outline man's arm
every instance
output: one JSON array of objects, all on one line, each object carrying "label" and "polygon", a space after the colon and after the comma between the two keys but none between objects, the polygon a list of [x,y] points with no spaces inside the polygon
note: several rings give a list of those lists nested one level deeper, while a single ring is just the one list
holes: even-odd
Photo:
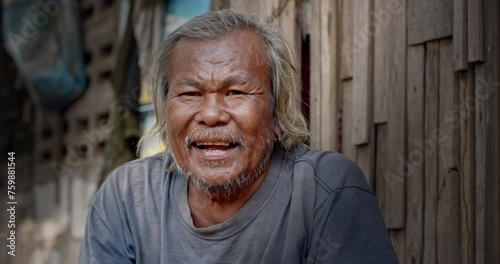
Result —
[{"label": "man's arm", "polygon": [[314,223],[315,229],[307,263],[398,263],[375,197],[371,192],[358,187],[353,186],[351,187],[344,187],[333,191],[321,206],[317,212]]},{"label": "man's arm", "polygon": [[135,252],[132,236],[126,220],[126,214],[122,203],[118,198],[116,189],[110,176],[103,184],[97,194],[89,210],[85,231],[84,238],[81,245],[78,261],[79,264],[96,264],[100,263],[107,264],[120,264],[135,263]]}]

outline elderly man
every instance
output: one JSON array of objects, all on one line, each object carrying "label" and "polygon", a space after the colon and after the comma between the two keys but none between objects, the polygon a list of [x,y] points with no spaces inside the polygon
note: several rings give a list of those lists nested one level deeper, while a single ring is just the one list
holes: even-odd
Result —
[{"label": "elderly man", "polygon": [[157,123],[149,136],[160,136],[167,148],[166,153],[128,163],[115,170],[101,186],[89,210],[87,225],[78,263],[355,263],[396,263],[395,255],[375,198],[359,168],[352,162],[338,153],[311,151],[304,145],[308,135],[306,123],[300,109],[300,84],[297,66],[290,47],[273,25],[257,17],[225,11],[206,13],[188,22],[170,35],[158,53],[154,63],[154,78],[151,94],[155,104]]}]

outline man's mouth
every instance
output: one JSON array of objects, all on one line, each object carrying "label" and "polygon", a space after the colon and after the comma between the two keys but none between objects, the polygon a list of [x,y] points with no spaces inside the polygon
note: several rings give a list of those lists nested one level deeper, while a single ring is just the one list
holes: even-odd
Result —
[{"label": "man's mouth", "polygon": [[[244,142],[238,134],[230,132],[221,128],[215,128],[208,130],[198,128],[188,134],[185,139],[185,145],[188,152],[196,157],[205,160],[219,160],[228,158],[233,155],[236,154],[238,149],[241,151],[244,149]],[[192,154],[190,150],[193,150]]]},{"label": "man's mouth", "polygon": [[225,151],[230,150],[239,146],[239,145],[240,144],[227,141],[197,141],[192,143],[192,146],[205,151]]}]

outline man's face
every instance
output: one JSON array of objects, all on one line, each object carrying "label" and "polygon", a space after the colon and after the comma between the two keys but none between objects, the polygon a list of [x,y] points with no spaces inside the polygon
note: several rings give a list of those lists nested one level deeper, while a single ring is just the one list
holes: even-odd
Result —
[{"label": "man's face", "polygon": [[241,182],[253,175],[267,172],[268,163],[265,157],[269,157],[274,137],[274,124],[270,109],[270,82],[267,67],[267,59],[263,42],[254,31],[247,30],[237,30],[215,40],[182,39],[175,45],[169,61],[169,91],[167,97],[167,110],[168,138],[174,157],[183,171],[190,173],[197,180],[208,186],[222,186],[230,182]]}]

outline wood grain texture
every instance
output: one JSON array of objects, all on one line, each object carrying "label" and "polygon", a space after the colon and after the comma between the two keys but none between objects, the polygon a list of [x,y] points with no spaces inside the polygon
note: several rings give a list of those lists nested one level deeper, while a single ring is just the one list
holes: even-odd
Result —
[{"label": "wood grain texture", "polygon": [[375,187],[375,124],[372,124],[372,128],[370,128],[370,143],[359,145],[356,146],[357,150],[356,162],[363,172],[367,181],[373,190]]},{"label": "wood grain texture", "polygon": [[407,191],[406,242],[406,263],[421,263],[423,251],[424,195],[424,136],[425,88],[424,84],[425,76],[425,46],[423,45],[411,46],[408,49],[408,59],[407,102],[407,146],[407,158],[410,168],[407,173]]},{"label": "wood grain texture", "polygon": [[213,11],[214,11],[226,9],[230,8],[231,4],[231,0],[213,0],[211,1],[210,10]]},{"label": "wood grain texture", "polygon": [[379,183],[385,181],[384,177],[387,172],[387,148],[389,139],[388,138],[388,131],[387,124],[375,124],[376,129],[375,138],[376,138],[375,163],[375,186],[374,190],[378,199],[379,204],[385,202],[380,199],[385,197],[381,194],[385,191],[385,186]]},{"label": "wood grain texture", "polygon": [[390,229],[389,232],[390,238],[394,248],[397,258],[400,263],[404,263],[405,258],[406,260],[405,243],[405,230],[403,229]]},{"label": "wood grain texture", "polygon": [[337,1],[321,1],[320,16],[320,31],[321,41],[320,45],[321,63],[321,117],[321,149],[338,151],[338,112],[337,108],[338,94],[338,67],[336,67],[337,57],[338,32],[337,28],[338,24],[337,21],[338,17],[337,13],[338,9],[337,5]]},{"label": "wood grain texture", "polygon": [[[396,21],[395,17],[386,10],[386,5],[387,1],[381,0],[373,0],[374,4],[373,11],[377,18],[372,20],[372,25],[374,29],[373,38],[374,59],[373,60],[374,65],[373,67],[374,75],[373,79],[374,85],[373,107],[374,123],[377,124],[387,122],[389,118],[388,107],[388,86],[390,85],[389,74],[392,69],[391,64],[393,54],[395,36],[394,35],[394,30],[395,24],[402,21]],[[402,36],[404,42],[405,36]]]},{"label": "wood grain texture", "polygon": [[439,100],[438,85],[439,87],[439,45],[437,41],[433,41],[426,44],[425,89],[425,119],[424,123],[425,141],[424,149],[425,157],[424,177],[425,187],[424,220],[424,246],[423,263],[430,264],[437,263],[436,241],[437,237],[436,224],[437,198],[438,196],[437,188],[438,180],[438,174],[437,165],[438,167],[437,152],[438,144],[442,137],[442,134],[438,126]]},{"label": "wood grain texture", "polygon": [[373,72],[373,38],[369,36],[370,24],[369,22],[370,12],[372,8],[372,0],[354,0],[354,34],[353,47],[354,51],[353,56],[353,95],[354,99],[353,122],[353,127],[352,136],[353,144],[359,145],[368,143],[370,137],[369,130],[372,122]]},{"label": "wood grain texture", "polygon": [[385,182],[379,183],[388,186],[387,192],[380,194],[388,197],[383,198],[384,202],[381,209],[388,228],[405,228],[406,206],[406,173],[403,169],[406,158],[406,82],[407,45],[404,40],[406,35],[406,8],[404,1],[399,1],[397,10],[401,9],[394,18],[395,24],[393,29],[395,38],[394,43],[393,56],[391,62],[388,66],[391,70],[389,71],[388,102],[389,115],[388,126],[388,136],[390,140],[388,143],[388,160],[387,175],[397,175],[397,177],[384,177]]},{"label": "wood grain texture", "polygon": [[246,1],[234,0],[230,0],[230,8],[235,11],[242,12],[256,12],[258,11],[260,7],[259,5],[259,1]]},{"label": "wood grain texture", "polygon": [[486,176],[486,217],[485,228],[486,232],[485,251],[485,263],[500,263],[500,230],[500,135],[500,49],[496,48],[500,46],[500,2],[497,0],[484,0],[484,23],[485,63],[484,80],[477,79],[478,82],[483,84],[488,92],[485,95],[484,86],[482,91],[477,91],[480,87],[476,86],[476,97],[484,108],[484,113],[481,109],[479,116],[486,120],[485,134],[486,144],[483,156],[486,160],[485,168]]},{"label": "wood grain texture", "polygon": [[353,55],[353,40],[354,24],[353,0],[341,0],[341,31],[340,56],[341,63],[340,68],[340,76],[341,80],[349,79],[353,77],[352,61]]},{"label": "wood grain texture", "polygon": [[320,12],[321,2],[318,0],[313,0],[311,3],[311,14],[310,29],[311,33],[310,40],[310,51],[311,55],[310,66],[311,68],[310,77],[310,129],[311,133],[310,146],[318,150],[321,146],[320,142],[321,136],[321,98],[322,94],[321,87],[321,58],[320,49],[321,45]]},{"label": "wood grain texture", "polygon": [[451,36],[453,33],[453,0],[420,0],[418,1],[408,1],[408,43],[412,45]]},{"label": "wood grain texture", "polygon": [[468,66],[468,33],[467,12],[468,14],[467,0],[454,0],[453,9],[453,51],[454,67],[455,71],[466,70]]},{"label": "wood grain texture", "polygon": [[313,12],[311,24],[311,96],[310,100],[311,110],[311,130],[312,134],[311,143],[311,147],[323,150],[338,150],[338,111],[337,107],[338,95],[338,67],[332,66],[337,60],[337,45],[338,41],[336,16],[331,14],[337,12],[337,5],[328,1],[313,1],[312,12]]},{"label": "wood grain texture", "polygon": [[460,263],[460,174],[459,170],[460,130],[460,118],[455,115],[458,102],[458,89],[455,85],[453,66],[451,58],[453,53],[451,39],[444,39],[439,41],[439,94],[441,95],[439,101],[439,126],[446,137],[438,145],[438,190],[437,213],[437,257],[438,263]]},{"label": "wood grain texture", "polygon": [[[475,217],[476,223],[476,259],[476,263],[486,263],[486,236],[487,232],[486,227],[486,176],[487,178],[486,163],[487,158],[486,155],[488,146],[486,130],[487,132],[487,123],[485,117],[487,114],[487,107],[485,103],[476,105],[475,118],[475,137],[476,142],[475,151],[476,156],[475,185],[476,198],[475,209],[476,213]],[[475,65],[475,98],[484,98],[484,94],[480,94],[485,91],[485,83],[479,80],[485,80],[485,65]]]},{"label": "wood grain texture", "polygon": [[458,75],[458,79],[460,108],[458,115],[460,122],[460,169],[460,207],[461,247],[461,263],[475,263],[475,187],[475,153],[474,149],[475,145],[475,120],[474,111],[475,105],[473,76],[473,71],[462,73]]},{"label": "wood grain texture", "polygon": [[484,43],[483,6],[483,0],[468,0],[468,62],[480,62],[484,61]]},{"label": "wood grain texture", "polygon": [[250,2],[254,3],[253,5],[255,6],[257,11],[261,14],[268,16],[272,16],[273,15],[273,11],[277,9],[280,1],[278,0],[256,0],[252,1],[240,1],[243,2]]},{"label": "wood grain texture", "polygon": [[357,153],[356,154],[357,148],[352,142],[351,135],[352,137],[352,112],[353,108],[352,83],[352,79],[342,81],[343,106],[342,119],[342,153],[351,159],[351,160],[356,161]]},{"label": "wood grain texture", "polygon": [[280,17],[277,17],[281,31],[285,37],[291,44],[295,52],[299,53],[300,49],[300,41],[299,26],[297,22],[298,21],[297,16],[297,5],[296,0],[290,0],[286,1],[285,5],[276,10],[278,13],[274,12]]}]

